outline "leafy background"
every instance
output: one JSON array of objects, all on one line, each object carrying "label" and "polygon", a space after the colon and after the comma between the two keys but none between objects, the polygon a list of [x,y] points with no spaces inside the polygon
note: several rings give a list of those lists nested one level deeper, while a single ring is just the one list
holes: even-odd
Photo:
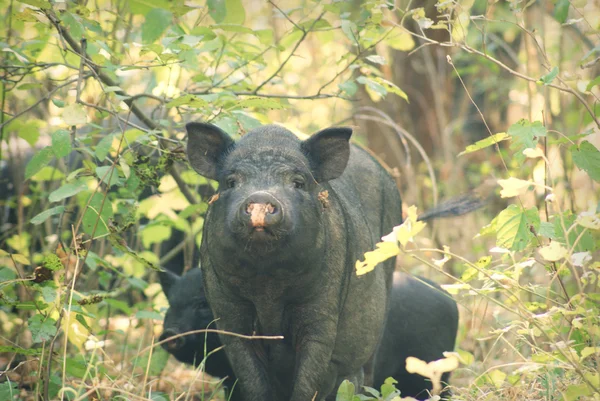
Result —
[{"label": "leafy background", "polygon": [[[410,204],[426,211],[442,200],[469,191],[488,203],[484,210],[457,218],[438,220],[385,248],[389,256],[398,254],[398,269],[436,279],[453,293],[462,310],[457,354],[461,363],[452,376],[456,400],[600,399],[598,292],[600,144],[599,67],[600,9],[587,1],[366,1],[270,1],[214,0],[205,2],[122,0],[72,1],[2,0],[0,121],[2,174],[0,180],[0,399],[97,400],[114,398],[167,400],[211,397],[216,382],[172,360],[156,343],[167,302],[157,282],[155,270],[160,265],[180,271],[195,265],[194,245],[200,243],[204,212],[216,186],[191,171],[184,155],[184,123],[193,120],[210,121],[236,137],[263,123],[278,122],[302,136],[337,123],[355,127],[355,140],[370,147],[391,169],[401,190],[409,223],[414,216]],[[354,400],[356,388],[340,387],[339,399]],[[374,398],[396,395],[387,388]]]}]

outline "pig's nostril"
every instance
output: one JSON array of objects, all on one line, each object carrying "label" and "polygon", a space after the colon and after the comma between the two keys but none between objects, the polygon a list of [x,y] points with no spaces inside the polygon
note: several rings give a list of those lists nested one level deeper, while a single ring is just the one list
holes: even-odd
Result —
[{"label": "pig's nostril", "polygon": [[276,214],[278,213],[278,209],[277,206],[274,205],[269,203],[267,206],[266,210],[268,214]]}]

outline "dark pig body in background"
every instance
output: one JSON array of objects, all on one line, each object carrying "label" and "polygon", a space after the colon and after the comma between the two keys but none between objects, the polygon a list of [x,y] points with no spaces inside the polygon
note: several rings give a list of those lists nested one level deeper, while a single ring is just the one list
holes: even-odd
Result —
[{"label": "dark pig body in background", "polygon": [[263,126],[249,132],[236,143],[220,129],[209,124],[191,123],[186,126],[188,133],[188,159],[198,173],[219,182],[219,198],[210,205],[205,221],[201,251],[206,294],[220,329],[242,334],[283,335],[285,340],[248,340],[230,336],[220,336],[246,401],[292,400],[301,401],[331,399],[342,380],[348,379],[358,386],[371,383],[374,354],[382,332],[394,267],[393,258],[363,277],[355,276],[355,263],[401,220],[401,202],[394,180],[368,153],[348,144],[352,130],[343,128],[325,129],[303,142],[281,126]]},{"label": "dark pig body in background", "polygon": [[[160,282],[169,302],[169,308],[165,316],[163,332],[160,337],[161,341],[175,335],[208,328],[215,328],[214,318],[207,301],[203,288],[202,272],[200,268],[193,268],[180,277],[168,270],[159,274]],[[197,366],[206,358],[204,369],[209,375],[219,378],[224,378],[224,385],[230,392],[234,385],[236,380],[231,367],[224,351],[220,350],[209,355],[213,351],[222,346],[217,333],[195,333],[187,335],[162,343],[163,348],[173,355],[181,362]],[[238,400],[239,391],[234,391],[230,400]]]},{"label": "dark pig body in background", "polygon": [[[428,399],[432,388],[430,380],[420,375],[407,373],[405,366],[406,358],[410,356],[429,362],[443,358],[443,352],[454,350],[458,326],[458,311],[456,303],[451,296],[430,280],[397,272],[394,276],[394,282],[390,300],[390,308],[384,332],[376,358],[373,388],[379,389],[387,377],[392,377],[398,381],[397,387],[401,392],[402,397],[410,396],[421,400]],[[441,381],[447,385],[450,374],[444,373]]]}]

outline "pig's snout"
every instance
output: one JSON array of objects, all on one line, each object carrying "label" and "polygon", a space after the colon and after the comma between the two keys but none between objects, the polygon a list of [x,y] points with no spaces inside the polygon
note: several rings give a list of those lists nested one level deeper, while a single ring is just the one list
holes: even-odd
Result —
[{"label": "pig's snout", "polygon": [[168,351],[175,351],[180,349],[184,347],[185,341],[185,337],[179,337],[172,339],[168,339],[170,338],[179,334],[181,334],[177,331],[172,329],[165,329],[158,339],[161,341],[168,340],[160,345]]},{"label": "pig's snout", "polygon": [[240,214],[249,222],[249,225],[257,231],[262,231],[266,228],[275,226],[281,223],[283,216],[281,204],[275,197],[265,192],[257,192],[248,197],[241,207],[242,209]]}]

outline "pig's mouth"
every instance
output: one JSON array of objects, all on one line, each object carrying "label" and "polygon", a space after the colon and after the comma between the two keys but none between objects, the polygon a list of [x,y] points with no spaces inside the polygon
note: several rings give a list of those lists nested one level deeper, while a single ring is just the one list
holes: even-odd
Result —
[{"label": "pig's mouth", "polygon": [[251,226],[249,235],[251,239],[258,240],[271,240],[276,239],[276,235],[275,234],[270,228],[262,226]]}]

